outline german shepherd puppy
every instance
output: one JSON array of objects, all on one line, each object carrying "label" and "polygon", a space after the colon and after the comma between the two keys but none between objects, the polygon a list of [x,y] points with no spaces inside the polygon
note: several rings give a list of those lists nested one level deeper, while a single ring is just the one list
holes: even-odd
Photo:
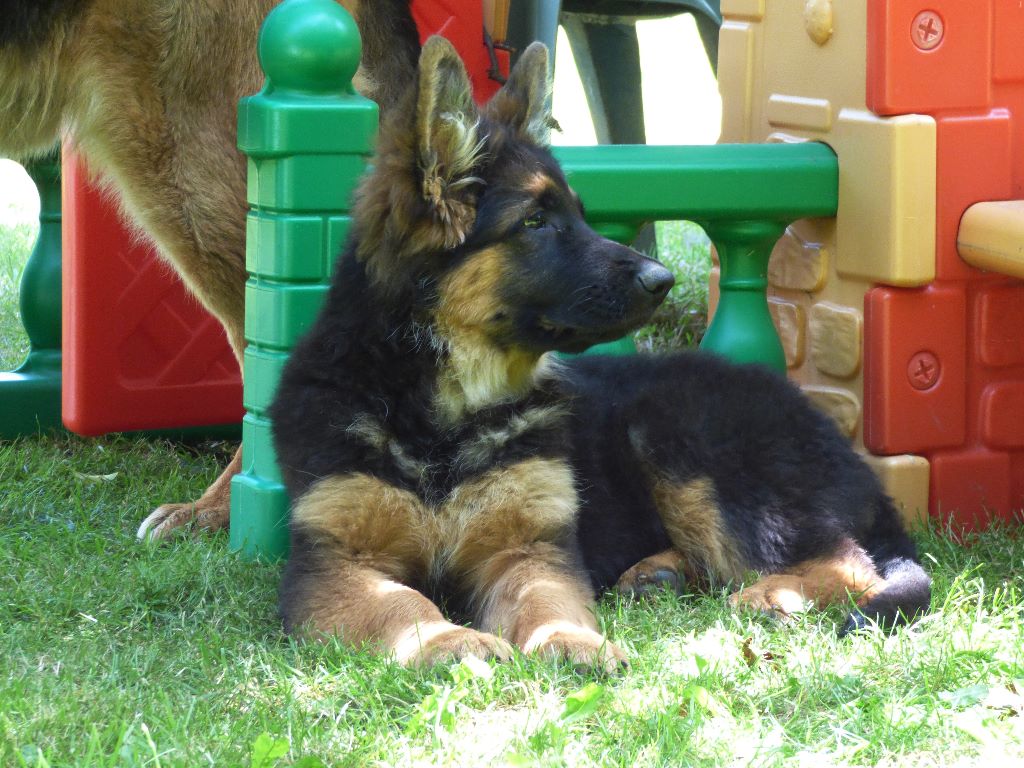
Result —
[{"label": "german shepherd puppy", "polygon": [[[239,360],[244,346],[246,164],[236,145],[237,108],[240,97],[257,92],[264,81],[255,55],[259,26],[278,0],[6,0],[0,13],[0,155],[24,160],[51,151],[62,137],[69,139],[92,172],[114,190],[129,220],[154,243],[201,302],[222,324]],[[406,0],[377,0],[361,9],[359,0],[340,0],[356,17],[363,41],[363,61],[355,85],[387,109],[415,69],[420,43]],[[239,455],[197,503],[163,505],[145,520],[139,532],[159,538],[188,523],[216,529],[228,523],[230,478],[241,468]]]},{"label": "german shepherd puppy", "polygon": [[[804,604],[857,601],[847,630],[872,620],[891,625],[925,610],[931,588],[893,504],[832,423],[781,377],[755,366],[738,367],[707,354],[555,361],[549,351],[577,352],[646,323],[673,283],[671,274],[652,259],[598,236],[584,222],[582,207],[547,149],[547,53],[539,43],[526,49],[506,85],[481,112],[474,106],[463,64],[446,40],[432,37],[421,52],[417,85],[383,125],[374,169],[357,191],[353,232],[321,314],[286,366],[272,410],[277,454],[293,502],[290,554],[279,602],[287,630],[373,646],[409,665],[472,654],[505,657],[513,646],[587,666],[615,668],[626,656],[599,633],[593,612],[594,593],[617,584],[627,590],[670,579],[677,571],[694,581],[737,582],[754,569],[765,578],[733,596],[736,603],[790,614]],[[471,625],[451,623],[439,609]]]}]

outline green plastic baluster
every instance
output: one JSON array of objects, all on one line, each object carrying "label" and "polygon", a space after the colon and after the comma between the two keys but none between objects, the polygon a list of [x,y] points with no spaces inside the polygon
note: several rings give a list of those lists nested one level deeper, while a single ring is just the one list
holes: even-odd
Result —
[{"label": "green plastic baluster", "polygon": [[713,221],[700,223],[717,248],[721,267],[719,287],[720,297],[716,312],[700,345],[701,349],[718,353],[738,363],[762,363],[784,374],[786,370],[785,355],[769,312],[767,301],[767,268],[772,249],[785,230],[785,225],[769,221]]},{"label": "green plastic baluster", "polygon": [[239,146],[249,157],[247,252],[246,337],[244,402],[248,411],[243,423],[243,470],[232,483],[230,546],[248,558],[279,559],[288,553],[287,521],[289,502],[278,471],[267,413],[289,350],[314,319],[326,293],[334,261],[349,231],[348,201],[373,149],[377,128],[377,105],[355,94],[351,83],[360,59],[360,43],[355,22],[334,0],[285,0],[270,13],[261,30],[258,56],[268,79],[261,93],[241,100],[239,112]]},{"label": "green plastic baluster", "polygon": [[25,361],[15,371],[0,373],[0,439],[8,439],[45,430],[61,429],[61,193],[59,152],[48,157],[28,164],[25,168],[36,184],[40,198],[40,226],[38,238],[24,269],[20,286],[20,308],[22,320],[30,343],[30,351]]}]

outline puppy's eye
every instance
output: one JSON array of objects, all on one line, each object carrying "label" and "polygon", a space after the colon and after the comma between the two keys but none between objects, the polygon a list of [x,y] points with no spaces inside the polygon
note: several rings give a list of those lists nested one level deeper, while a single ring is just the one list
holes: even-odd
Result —
[{"label": "puppy's eye", "polygon": [[547,219],[543,211],[537,211],[526,218],[523,222],[524,227],[528,229],[536,229],[541,228],[547,225]]}]

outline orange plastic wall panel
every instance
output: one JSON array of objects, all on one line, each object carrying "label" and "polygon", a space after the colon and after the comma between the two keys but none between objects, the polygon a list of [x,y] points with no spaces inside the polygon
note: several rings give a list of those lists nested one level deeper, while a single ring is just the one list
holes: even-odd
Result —
[{"label": "orange plastic wall panel", "polygon": [[[1003,368],[1015,366],[1024,366],[1024,283],[1014,281],[1004,284],[988,286],[979,291],[975,310],[977,343],[973,345],[979,362],[983,365],[994,368]],[[1024,449],[1024,439],[1019,443]]]},{"label": "orange plastic wall panel", "polygon": [[868,0],[867,106],[880,116],[919,112],[932,113],[936,110],[950,108],[985,108],[990,104],[992,72],[992,5],[987,0],[968,2],[960,0]]},{"label": "orange plastic wall panel", "polygon": [[[440,34],[453,43],[466,65],[472,84],[475,98],[480,104],[489,99],[500,87],[500,83],[487,75],[492,64],[483,38],[483,12],[481,3],[468,3],[463,0],[412,0],[411,11],[423,42],[432,34]],[[496,50],[495,54],[502,74],[507,77],[509,69],[509,53],[503,50]]]},{"label": "orange plastic wall panel", "polygon": [[[1006,109],[997,109],[980,116],[944,115],[936,118],[937,137],[936,187],[936,278],[958,280],[981,274],[960,258],[957,248],[957,235],[961,218],[968,207],[977,202],[1009,199],[1012,195],[1014,173],[1024,175],[1019,162],[1015,164],[1011,118],[1024,119],[1024,115],[1013,115]],[[1021,49],[1024,58],[1024,40]]]},{"label": "orange plastic wall panel", "polygon": [[963,451],[940,453],[931,457],[930,490],[933,514],[943,519],[954,518],[957,526],[969,529],[985,526],[991,516],[1008,516],[1008,509],[1020,509],[1024,500],[1019,491],[1013,491],[1011,457],[1007,453],[977,449]]},{"label": "orange plastic wall panel", "polygon": [[220,325],[193,299],[152,247],[134,240],[107,199],[88,183],[85,171],[70,152],[65,152],[63,166],[63,419],[68,428],[81,434],[94,435],[108,432],[238,423],[243,415],[240,371]]},{"label": "orange plastic wall panel", "polygon": [[993,25],[994,41],[994,81],[999,82],[1024,80],[1024,56],[1020,53],[1024,43],[1024,4],[1019,0],[995,0]]},{"label": "orange plastic wall panel", "polygon": [[1024,446],[1024,381],[1004,381],[989,385],[981,395],[981,435],[986,445],[997,448],[1019,449]]},{"label": "orange plastic wall panel", "polygon": [[928,449],[962,445],[966,432],[965,398],[966,394],[966,298],[962,287],[940,287],[934,285],[921,289],[874,288],[865,297],[864,442],[869,451],[878,455],[923,452]]}]

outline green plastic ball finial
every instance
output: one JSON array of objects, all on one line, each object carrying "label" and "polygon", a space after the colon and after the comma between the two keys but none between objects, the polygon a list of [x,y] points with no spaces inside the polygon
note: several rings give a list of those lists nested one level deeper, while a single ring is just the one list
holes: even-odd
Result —
[{"label": "green plastic ball finial", "polygon": [[316,95],[332,95],[340,93],[354,93],[351,82],[359,65],[361,53],[361,44],[356,24],[348,12],[333,0],[294,0],[277,6],[268,16],[261,30],[258,45],[259,60],[272,88],[283,89]]}]

